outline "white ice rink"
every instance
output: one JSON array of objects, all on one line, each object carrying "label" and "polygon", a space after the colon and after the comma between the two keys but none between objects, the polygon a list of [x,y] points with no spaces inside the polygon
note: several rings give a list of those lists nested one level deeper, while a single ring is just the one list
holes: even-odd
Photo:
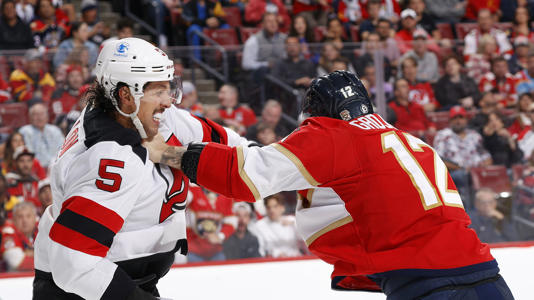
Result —
[{"label": "white ice rink", "polygon": [[[363,299],[367,300],[386,299],[384,295],[373,293],[347,292],[335,292],[330,290],[330,281],[329,277],[332,267],[317,259],[305,260],[230,265],[185,267],[174,268],[157,284],[161,294],[165,298],[194,300],[201,299],[247,300],[326,299],[330,300],[345,299]],[[492,248],[492,253],[498,261],[503,275],[517,300],[534,300],[534,247],[524,248]],[[0,300],[22,300],[31,299],[32,282],[33,278],[24,278],[0,279]]]}]

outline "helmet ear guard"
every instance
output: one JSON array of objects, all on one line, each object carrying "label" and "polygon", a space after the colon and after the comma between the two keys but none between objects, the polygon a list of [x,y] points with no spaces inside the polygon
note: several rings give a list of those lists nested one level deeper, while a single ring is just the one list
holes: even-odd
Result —
[{"label": "helmet ear guard", "polygon": [[334,118],[348,121],[357,117],[374,112],[371,101],[365,88],[356,75],[346,71],[336,71],[325,76],[322,76],[314,80],[307,91],[305,100],[302,108],[304,113],[308,113],[312,116],[321,116]]}]

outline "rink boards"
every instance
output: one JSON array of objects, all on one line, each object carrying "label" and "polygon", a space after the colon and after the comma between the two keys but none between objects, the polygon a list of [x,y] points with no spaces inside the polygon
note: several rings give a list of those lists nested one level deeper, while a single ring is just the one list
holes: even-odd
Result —
[{"label": "rink boards", "polygon": [[[209,264],[190,266],[179,266],[173,269],[162,279],[158,285],[162,297],[174,299],[221,299],[244,300],[301,299],[348,299],[352,300],[359,299],[371,300],[385,299],[385,295],[373,293],[349,292],[335,292],[330,290],[330,281],[329,276],[332,270],[331,266],[319,260],[311,258],[280,261],[262,260],[258,262],[233,264],[224,263],[215,265]],[[534,299],[534,248],[534,247],[523,247],[493,248],[492,253],[499,263],[501,273],[509,285],[516,299],[521,300]],[[22,300],[31,299],[32,282],[33,278],[22,274],[19,278],[6,278],[0,279],[0,300]]]}]

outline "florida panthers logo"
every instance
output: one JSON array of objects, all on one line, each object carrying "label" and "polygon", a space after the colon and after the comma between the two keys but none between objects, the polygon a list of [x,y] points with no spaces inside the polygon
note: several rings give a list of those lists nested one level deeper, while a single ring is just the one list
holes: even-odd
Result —
[{"label": "florida panthers logo", "polygon": [[156,169],[158,173],[165,181],[167,186],[165,194],[165,198],[162,205],[159,221],[160,223],[164,221],[171,215],[177,211],[185,209],[186,205],[186,200],[189,182],[188,180],[184,178],[184,174],[180,171],[163,165],[156,164]]}]

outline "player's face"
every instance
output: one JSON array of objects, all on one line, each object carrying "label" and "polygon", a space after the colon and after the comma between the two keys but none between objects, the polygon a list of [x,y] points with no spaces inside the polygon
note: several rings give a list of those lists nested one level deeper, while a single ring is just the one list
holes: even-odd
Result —
[{"label": "player's face", "polygon": [[150,82],[144,89],[144,94],[140,102],[140,108],[138,113],[138,117],[143,125],[148,138],[154,137],[157,134],[162,115],[165,109],[169,108],[172,102],[170,83],[166,81],[162,81],[158,82]]},{"label": "player's face", "polygon": [[16,214],[14,214],[13,219],[14,224],[16,228],[20,231],[25,234],[31,234],[35,228],[36,222],[36,214],[34,210],[29,207],[23,209],[17,210]]}]

